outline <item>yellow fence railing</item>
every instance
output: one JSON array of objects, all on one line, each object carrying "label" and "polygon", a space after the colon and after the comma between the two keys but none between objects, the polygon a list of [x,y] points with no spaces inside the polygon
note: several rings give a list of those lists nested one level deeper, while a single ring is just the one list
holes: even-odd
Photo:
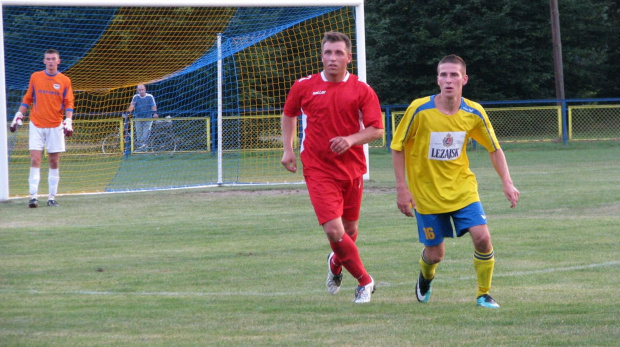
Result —
[{"label": "yellow fence railing", "polygon": [[[564,129],[566,131],[568,140],[601,140],[620,139],[620,105],[584,105],[567,107],[567,114],[566,129],[564,127],[562,106],[552,106],[512,107],[485,107],[499,141],[504,142],[551,141],[562,141]],[[404,115],[404,106],[399,109],[395,107],[390,109],[386,116],[389,126],[386,130],[387,137],[381,145],[377,142],[376,146],[390,146],[385,141],[390,141],[392,133]]]}]

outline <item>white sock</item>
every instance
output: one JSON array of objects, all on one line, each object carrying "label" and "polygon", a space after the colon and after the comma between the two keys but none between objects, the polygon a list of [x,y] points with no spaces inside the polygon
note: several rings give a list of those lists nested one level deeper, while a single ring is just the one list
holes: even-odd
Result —
[{"label": "white sock", "polygon": [[37,198],[39,182],[40,180],[40,168],[30,167],[29,183],[29,187],[31,198]]},{"label": "white sock", "polygon": [[48,200],[54,200],[57,193],[57,191],[59,180],[59,169],[49,169],[48,179],[49,187],[49,196]]}]

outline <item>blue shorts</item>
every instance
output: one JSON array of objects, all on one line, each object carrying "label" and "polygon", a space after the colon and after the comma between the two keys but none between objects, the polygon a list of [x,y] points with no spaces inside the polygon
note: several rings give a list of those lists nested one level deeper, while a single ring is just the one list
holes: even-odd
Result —
[{"label": "blue shorts", "polygon": [[435,246],[441,244],[445,237],[460,237],[469,231],[470,227],[487,224],[485,213],[480,202],[475,202],[459,210],[451,212],[439,214],[419,214],[416,210],[415,212],[418,228],[419,241],[426,246]]}]

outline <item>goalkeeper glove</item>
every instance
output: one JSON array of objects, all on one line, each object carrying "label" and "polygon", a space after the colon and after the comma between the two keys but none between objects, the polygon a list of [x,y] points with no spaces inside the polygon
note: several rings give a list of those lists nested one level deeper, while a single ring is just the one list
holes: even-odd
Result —
[{"label": "goalkeeper glove", "polygon": [[15,132],[17,129],[17,127],[22,125],[24,116],[21,112],[17,111],[12,121],[10,126],[10,130],[11,132]]},{"label": "goalkeeper glove", "polygon": [[63,128],[65,136],[70,137],[72,136],[73,132],[72,123],[72,119],[70,118],[66,118],[63,123]]}]

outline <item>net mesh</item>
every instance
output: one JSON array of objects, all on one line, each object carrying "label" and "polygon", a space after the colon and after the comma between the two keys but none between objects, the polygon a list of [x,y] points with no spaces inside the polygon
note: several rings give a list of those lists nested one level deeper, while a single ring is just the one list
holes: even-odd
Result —
[{"label": "net mesh", "polygon": [[[75,94],[74,135],[67,139],[67,152],[62,156],[60,193],[143,190],[223,184],[253,184],[301,182],[301,174],[291,174],[281,167],[280,115],[289,89],[295,79],[320,71],[320,42],[325,31],[334,30],[348,34],[355,45],[355,25],[353,7],[242,8],[216,7],[141,8],[51,7],[4,7],[6,83],[9,119],[18,108],[32,72],[43,69],[43,52],[50,48],[60,50],[61,59],[60,70],[72,79]],[[9,133],[9,179],[11,196],[28,196],[28,126],[22,126],[17,133]],[[122,114],[128,107],[138,84],[144,84],[157,103],[159,119],[123,118]],[[222,142],[218,142],[217,112],[218,108],[218,53],[222,56]],[[137,147],[136,124],[154,119],[145,148]],[[45,193],[47,166],[42,164],[40,192]],[[218,149],[222,150],[221,165],[218,169]],[[221,38],[221,54],[217,48],[218,34]]]}]

